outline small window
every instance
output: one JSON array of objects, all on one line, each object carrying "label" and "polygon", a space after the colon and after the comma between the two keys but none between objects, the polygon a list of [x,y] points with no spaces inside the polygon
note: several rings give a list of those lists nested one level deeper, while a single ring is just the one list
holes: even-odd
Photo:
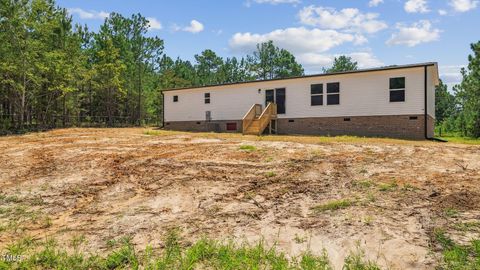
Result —
[{"label": "small window", "polygon": [[390,102],[404,102],[405,100],[405,77],[398,77],[396,78],[390,78],[390,84],[389,88],[390,92]]},{"label": "small window", "polygon": [[416,116],[410,116],[409,119],[412,120],[418,120],[418,117]]},{"label": "small window", "polygon": [[292,123],[296,121],[292,119],[291,119],[287,122]]},{"label": "small window", "polygon": [[229,131],[237,131],[237,123],[227,123],[226,126],[226,130]]},{"label": "small window", "polygon": [[205,93],[204,97],[205,99],[205,104],[210,104],[210,93]]},{"label": "small window", "polygon": [[178,102],[178,96],[176,95],[174,96],[173,97],[173,102]]},{"label": "small window", "polygon": [[323,105],[323,84],[312,84],[311,87],[311,106],[318,106]]},{"label": "small window", "polygon": [[344,118],[344,121],[348,121],[347,122],[351,121],[351,118]]},{"label": "small window", "polygon": [[336,82],[338,83],[328,83],[327,86],[327,105],[339,105],[340,103],[340,83]]}]

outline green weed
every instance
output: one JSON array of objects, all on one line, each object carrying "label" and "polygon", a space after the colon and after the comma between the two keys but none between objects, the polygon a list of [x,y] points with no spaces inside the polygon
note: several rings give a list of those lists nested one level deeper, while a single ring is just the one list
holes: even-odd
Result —
[{"label": "green weed", "polygon": [[472,240],[469,244],[465,245],[460,245],[456,243],[446,235],[445,231],[441,229],[434,229],[434,237],[436,241],[440,244],[443,250],[442,255],[443,253],[442,269],[460,270],[469,269],[475,270],[480,269],[480,239]]},{"label": "green weed", "polygon": [[321,205],[318,205],[311,208],[313,211],[318,212],[332,211],[342,209],[347,208],[355,204],[354,203],[354,202],[348,199],[343,199],[339,200],[334,200]]},{"label": "green weed", "polygon": [[254,151],[258,149],[255,146],[251,145],[242,145],[238,148],[241,150],[249,152],[253,152]]}]

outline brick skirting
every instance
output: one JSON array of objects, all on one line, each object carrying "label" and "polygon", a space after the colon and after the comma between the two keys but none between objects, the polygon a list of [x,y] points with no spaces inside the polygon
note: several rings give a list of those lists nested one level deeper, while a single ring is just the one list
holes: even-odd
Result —
[{"label": "brick skirting", "polygon": [[[212,121],[208,122],[204,121],[182,121],[166,122],[164,128],[164,129],[169,130],[185,131],[200,132],[242,132],[242,120],[237,120],[225,121]],[[227,131],[227,123],[236,123],[237,129],[233,131]]]},{"label": "brick skirting", "polygon": [[[398,115],[396,116],[371,116],[327,117],[301,118],[283,118],[277,120],[277,128],[278,134],[320,135],[328,136],[349,135],[371,137],[385,137],[415,139],[425,139],[424,128],[424,115]],[[209,122],[201,121],[183,121],[169,122],[165,123],[165,129],[170,130],[205,132],[241,132],[242,126],[242,120],[222,121]],[[434,119],[428,115],[427,122],[427,132],[429,137],[433,137],[434,133]],[[237,123],[237,131],[227,131],[227,123]]]}]

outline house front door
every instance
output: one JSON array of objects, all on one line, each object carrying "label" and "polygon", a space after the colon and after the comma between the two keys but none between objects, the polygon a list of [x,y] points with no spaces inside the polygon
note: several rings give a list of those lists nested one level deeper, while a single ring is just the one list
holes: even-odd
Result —
[{"label": "house front door", "polygon": [[265,106],[267,106],[269,102],[274,103],[278,104],[277,105],[277,114],[285,114],[286,112],[285,99],[286,101],[286,89],[284,88],[279,88],[275,89],[270,89],[265,91]]}]

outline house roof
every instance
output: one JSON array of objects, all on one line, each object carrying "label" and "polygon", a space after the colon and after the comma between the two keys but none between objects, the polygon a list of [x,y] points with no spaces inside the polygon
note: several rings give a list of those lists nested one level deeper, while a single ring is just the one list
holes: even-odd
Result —
[{"label": "house roof", "polygon": [[[205,88],[209,88],[225,86],[232,85],[246,84],[266,82],[287,80],[308,78],[317,77],[321,77],[339,75],[370,72],[391,70],[400,69],[404,69],[421,67],[430,66],[438,66],[437,62],[426,62],[422,63],[403,65],[394,65],[382,67],[374,68],[362,69],[351,71],[338,72],[318,74],[307,75],[301,76],[297,76],[285,78],[270,79],[262,80],[257,80],[227,83],[198,86],[187,87],[168,89],[162,91],[170,91],[187,90]],[[438,79],[438,67],[435,75]]]}]

